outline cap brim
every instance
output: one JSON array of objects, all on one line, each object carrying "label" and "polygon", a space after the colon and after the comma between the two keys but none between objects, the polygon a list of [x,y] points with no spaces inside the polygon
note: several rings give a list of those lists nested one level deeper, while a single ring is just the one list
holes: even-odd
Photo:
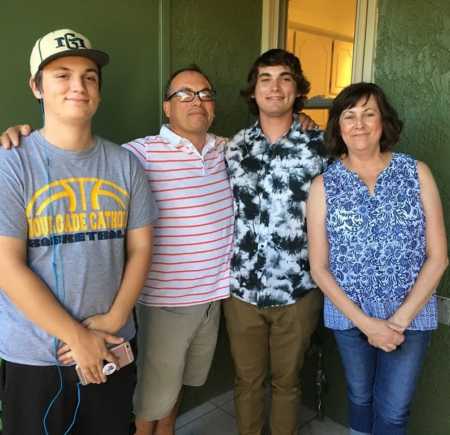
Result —
[{"label": "cap brim", "polygon": [[53,54],[47,58],[40,64],[39,69],[40,70],[46,65],[52,61],[59,58],[63,57],[76,56],[85,57],[90,59],[94,62],[101,68],[109,63],[109,55],[106,53],[98,50],[92,49],[71,49],[73,50],[68,50],[58,53]]}]

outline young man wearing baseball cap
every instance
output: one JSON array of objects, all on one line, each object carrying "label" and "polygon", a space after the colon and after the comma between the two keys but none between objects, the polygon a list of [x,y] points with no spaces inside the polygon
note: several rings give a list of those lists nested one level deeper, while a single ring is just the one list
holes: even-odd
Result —
[{"label": "young man wearing baseball cap", "polygon": [[[40,100],[44,118],[43,127],[22,140],[21,147],[10,153],[0,150],[0,242],[0,357],[3,361],[0,370],[0,396],[3,408],[3,435],[22,434],[128,434],[135,377],[134,365],[130,364],[107,377],[103,369],[105,361],[117,364],[117,359],[108,347],[133,339],[135,330],[131,312],[145,279],[151,257],[151,224],[157,217],[158,212],[140,163],[127,151],[91,133],[91,122],[100,101],[101,68],[109,62],[108,54],[92,48],[88,38],[74,31],[66,29],[49,33],[36,42],[30,58],[30,86],[35,97]],[[89,384],[80,387],[74,363]]]}]

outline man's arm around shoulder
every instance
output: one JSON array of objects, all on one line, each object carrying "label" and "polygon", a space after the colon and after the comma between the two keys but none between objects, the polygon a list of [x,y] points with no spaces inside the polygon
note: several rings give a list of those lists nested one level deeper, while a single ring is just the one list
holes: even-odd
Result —
[{"label": "man's arm around shoulder", "polygon": [[9,149],[13,146],[15,147],[19,146],[21,136],[27,136],[31,133],[32,129],[29,124],[25,124],[21,125],[18,125],[10,127],[6,130],[0,135],[0,145],[5,149]]}]

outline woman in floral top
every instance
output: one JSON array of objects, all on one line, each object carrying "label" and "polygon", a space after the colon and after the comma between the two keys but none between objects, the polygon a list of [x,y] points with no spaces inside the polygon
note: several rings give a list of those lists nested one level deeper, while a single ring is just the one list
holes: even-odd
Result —
[{"label": "woman in floral top", "polygon": [[351,434],[405,435],[410,404],[432,331],[438,327],[435,290],[447,266],[447,248],[442,208],[436,184],[427,166],[408,155],[390,151],[399,139],[402,123],[379,87],[369,83],[358,83],[345,88],[337,97],[332,107],[326,133],[326,139],[330,152],[338,158],[323,175],[316,178],[311,187],[307,213],[309,248],[312,276],[325,295],[324,324],[333,330],[341,356],[347,380]]}]

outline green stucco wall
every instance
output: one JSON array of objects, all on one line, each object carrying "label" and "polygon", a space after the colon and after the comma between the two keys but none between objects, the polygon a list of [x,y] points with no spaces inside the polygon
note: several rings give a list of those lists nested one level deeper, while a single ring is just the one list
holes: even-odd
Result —
[{"label": "green stucco wall", "polygon": [[0,46],[1,59],[0,78],[1,99],[0,108],[0,129],[18,122],[30,122],[35,126],[41,126],[39,109],[28,87],[29,69],[29,55],[36,39],[52,30],[63,28],[71,28],[87,35],[96,47],[107,51],[111,57],[111,62],[104,70],[102,95],[104,99],[94,120],[94,129],[96,133],[120,143],[133,138],[153,133],[159,127],[159,111],[157,74],[158,68],[158,0],[96,0],[71,3],[49,0],[38,2],[26,0],[0,0],[0,15],[2,19]]},{"label": "green stucco wall", "polygon": [[260,49],[262,0],[232,0],[222,1],[200,0],[171,0],[172,4],[171,23],[171,68],[175,70],[193,62],[197,63],[210,77],[218,91],[216,113],[216,119],[212,129],[219,134],[229,136],[249,123],[250,118],[242,99],[239,95],[239,90],[245,85],[247,73],[251,64],[258,55]]},{"label": "green stucco wall", "polygon": [[[404,131],[399,149],[412,154],[429,165],[436,179],[442,197],[448,232],[450,228],[450,22],[450,2],[446,0],[380,0],[376,60],[375,81],[381,85],[405,122]],[[450,435],[450,327],[441,324],[439,330],[434,334],[429,352],[414,400],[409,433],[413,435]],[[330,382],[326,400],[326,412],[330,417],[346,423],[346,407],[343,399],[345,389],[342,370],[333,340],[328,336],[326,348],[328,374]],[[450,273],[447,272],[438,290],[441,295],[450,296]]]},{"label": "green stucco wall", "polygon": [[[382,0],[380,4],[377,57],[376,62],[376,80],[387,92],[405,123],[405,129],[400,149],[411,153],[429,165],[436,179],[442,198],[448,231],[450,231],[450,35],[450,4],[448,0],[423,1],[419,0]],[[433,340],[416,395],[411,420],[411,435],[450,435],[450,330],[448,326],[441,325]],[[439,288],[439,293],[450,297],[450,273],[447,272]]]}]

